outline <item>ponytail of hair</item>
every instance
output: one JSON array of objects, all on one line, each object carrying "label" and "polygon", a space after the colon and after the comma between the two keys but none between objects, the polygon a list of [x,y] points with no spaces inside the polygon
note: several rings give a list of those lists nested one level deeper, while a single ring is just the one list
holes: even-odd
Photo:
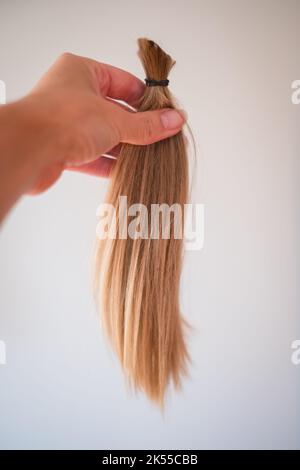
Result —
[{"label": "ponytail of hair", "polygon": [[[106,333],[120,361],[129,383],[135,390],[141,390],[153,401],[163,406],[168,385],[172,383],[176,388],[180,388],[181,380],[187,371],[188,354],[185,342],[185,328],[187,324],[181,315],[179,301],[180,276],[182,267],[183,251],[183,233],[181,239],[175,237],[171,229],[169,240],[162,237],[161,227],[159,238],[121,238],[97,240],[94,269],[94,295],[99,308]],[[140,145],[122,144],[121,151],[112,172],[110,185],[105,202],[113,205],[118,215],[120,211],[119,196],[126,196],[128,207],[133,204],[144,204],[148,210],[149,225],[152,204],[180,205],[183,220],[184,206],[188,198],[188,160],[185,140],[182,130],[177,135],[149,145]],[[138,40],[139,48],[138,53],[148,80],[166,80],[175,61],[152,41],[144,38]],[[175,102],[167,86],[147,86],[136,111],[144,111],[163,108],[175,108]],[[171,217],[171,228],[174,227],[174,218]],[[117,228],[120,232],[120,224],[117,220]]]}]

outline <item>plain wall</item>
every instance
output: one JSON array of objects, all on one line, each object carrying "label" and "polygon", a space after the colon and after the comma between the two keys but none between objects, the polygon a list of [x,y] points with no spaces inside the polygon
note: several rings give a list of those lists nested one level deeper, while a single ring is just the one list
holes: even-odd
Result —
[{"label": "plain wall", "polygon": [[136,54],[138,37],[147,36],[161,44],[178,61],[170,77],[170,87],[188,113],[197,144],[198,156],[193,202],[205,204],[205,242],[202,251],[186,253],[182,284],[182,305],[185,316],[195,328],[188,341],[193,363],[181,394],[171,393],[164,417],[142,396],[132,397],[126,390],[120,368],[102,335],[90,293],[90,263],[95,235],[97,207],[104,197],[108,182],[79,174],[65,173],[54,187],[39,197],[24,197],[7,218],[0,235],[0,339],[6,344],[6,365],[0,365],[0,448],[149,448],[189,449],[240,448],[300,448],[300,367],[291,363],[291,342],[300,338],[299,304],[299,194],[300,106],[291,102],[291,82],[300,78],[300,2],[296,0],[212,0],[163,1],[72,0],[0,0],[0,79],[6,83],[7,99],[11,101],[25,94],[61,52],[68,51],[115,65],[145,78]]}]

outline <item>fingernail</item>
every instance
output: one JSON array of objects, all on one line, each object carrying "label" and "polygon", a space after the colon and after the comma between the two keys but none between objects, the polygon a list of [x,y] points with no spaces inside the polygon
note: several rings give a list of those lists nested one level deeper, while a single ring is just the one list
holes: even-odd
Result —
[{"label": "fingernail", "polygon": [[161,120],[163,125],[165,129],[174,129],[179,127],[182,126],[186,118],[181,110],[168,110],[161,113]]}]

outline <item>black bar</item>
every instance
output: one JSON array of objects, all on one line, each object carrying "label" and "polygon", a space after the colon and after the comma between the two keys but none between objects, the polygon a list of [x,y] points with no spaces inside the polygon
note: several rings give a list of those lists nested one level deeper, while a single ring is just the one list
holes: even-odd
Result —
[{"label": "black bar", "polygon": [[218,464],[218,469],[225,469],[226,465],[233,463],[243,464],[264,463],[273,463],[285,465],[289,462],[300,462],[299,455],[299,451],[286,451],[280,450],[276,451],[226,450],[215,451],[195,450],[88,450],[9,450],[0,450],[0,464],[4,463],[21,465],[30,464],[37,464],[41,467],[43,464],[52,465],[60,464],[90,466],[96,467],[103,466],[104,468],[110,465],[120,465],[127,468],[135,468],[147,464],[150,469],[153,466],[169,466],[174,465],[181,466],[192,465],[196,467],[200,466],[204,463],[213,463]]}]

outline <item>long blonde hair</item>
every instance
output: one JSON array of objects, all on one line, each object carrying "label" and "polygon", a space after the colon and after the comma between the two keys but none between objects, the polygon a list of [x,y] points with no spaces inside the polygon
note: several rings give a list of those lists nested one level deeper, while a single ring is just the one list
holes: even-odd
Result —
[{"label": "long blonde hair", "polygon": [[[161,229],[159,238],[121,238],[97,240],[94,269],[94,294],[101,313],[104,327],[112,345],[118,356],[129,382],[135,389],[144,391],[151,400],[163,405],[167,386],[172,382],[176,388],[180,387],[182,377],[187,371],[188,354],[184,338],[185,321],[180,315],[179,292],[183,253],[183,240],[175,238],[172,232],[169,239],[161,238]],[[106,203],[112,204],[118,213],[120,195],[127,197],[127,205],[144,204],[150,213],[152,204],[179,204],[183,215],[188,196],[188,160],[185,139],[182,130],[177,135],[146,146],[123,144],[112,173]],[[175,61],[154,42],[144,38],[138,40],[139,48],[139,55],[148,79],[159,80],[166,79]],[[138,111],[175,107],[174,99],[167,86],[148,86],[140,101]],[[175,225],[172,219],[171,226]]]}]

